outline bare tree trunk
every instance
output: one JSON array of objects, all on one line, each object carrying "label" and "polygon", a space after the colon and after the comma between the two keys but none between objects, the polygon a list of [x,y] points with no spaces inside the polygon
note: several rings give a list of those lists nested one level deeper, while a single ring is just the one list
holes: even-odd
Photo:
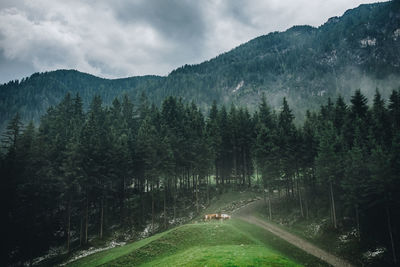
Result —
[{"label": "bare tree trunk", "polygon": [[193,199],[196,199],[196,183],[195,178],[196,180],[195,175],[193,170],[192,173],[192,185]]},{"label": "bare tree trunk", "polygon": [[305,181],[304,194],[303,200],[304,204],[306,218],[308,221],[309,217],[309,202],[308,204],[309,198],[309,187],[307,185],[309,184],[308,181]]},{"label": "bare tree trunk", "polygon": [[299,184],[299,180],[298,182],[299,175],[296,180],[297,190],[299,198],[300,212],[301,210],[301,217],[304,218],[304,214],[302,200],[301,190]]},{"label": "bare tree trunk", "polygon": [[390,237],[391,245],[392,249],[393,261],[395,265],[397,264],[397,260],[395,250],[395,248],[393,236],[391,222],[389,209],[386,205],[386,212],[388,225],[388,229]]},{"label": "bare tree trunk", "polygon": [[332,201],[330,197],[330,192],[329,195],[329,207],[330,219],[333,225],[334,220],[333,218],[333,214]]},{"label": "bare tree trunk", "polygon": [[234,181],[237,181],[237,184],[241,185],[239,186],[243,185],[243,179],[241,182],[239,178],[238,180],[237,162],[237,151],[235,146],[233,146],[233,168],[234,170],[233,175],[236,177],[233,177]]},{"label": "bare tree trunk", "polygon": [[221,193],[223,193],[225,181],[225,172],[223,168],[225,167],[220,167],[222,168],[220,178],[220,183]]},{"label": "bare tree trunk", "polygon": [[264,183],[263,184],[263,193],[264,203],[267,207],[268,202],[267,204],[266,190]]},{"label": "bare tree trunk", "polygon": [[269,213],[269,220],[272,221],[272,214],[271,201],[270,192],[268,192],[268,199]]},{"label": "bare tree trunk", "polygon": [[361,237],[360,232],[360,228],[359,213],[358,207],[357,203],[355,207],[356,217],[357,231],[357,235],[360,242]]},{"label": "bare tree trunk", "polygon": [[207,174],[207,207],[210,203],[209,194],[209,174]]},{"label": "bare tree trunk", "polygon": [[154,231],[154,216],[155,210],[154,195],[154,186],[152,182],[151,186],[151,190],[152,204],[152,234]]},{"label": "bare tree trunk", "polygon": [[295,194],[294,189],[295,184],[294,186],[294,180],[293,175],[290,179],[291,193],[291,198],[294,199],[295,199],[295,195],[293,194]]},{"label": "bare tree trunk", "polygon": [[80,246],[82,246],[83,236],[83,215],[81,212],[80,221]]},{"label": "bare tree trunk", "polygon": [[257,185],[259,185],[259,172],[258,167],[259,169],[258,164],[256,164],[256,177]]},{"label": "bare tree trunk", "polygon": [[70,201],[71,203],[70,199],[68,202],[67,213],[67,251],[69,254],[70,250],[70,235],[71,219],[71,205]]},{"label": "bare tree trunk", "polygon": [[86,200],[85,215],[85,228],[84,232],[85,230],[84,244],[87,244],[88,240],[88,223],[89,225],[88,220],[88,204],[89,206],[88,196],[86,196]]},{"label": "bare tree trunk", "polygon": [[164,229],[167,229],[167,216],[166,203],[166,199],[167,191],[165,185],[164,187]]},{"label": "bare tree trunk", "polygon": [[247,169],[246,153],[244,150],[243,162],[244,166],[244,181],[246,178],[246,174],[248,177],[248,186],[250,189],[251,185],[251,175],[247,175],[248,170]]},{"label": "bare tree trunk", "polygon": [[101,240],[103,237],[103,230],[104,214],[104,201],[102,196],[101,203],[100,218],[100,234],[99,236]]},{"label": "bare tree trunk", "polygon": [[196,183],[195,187],[196,195],[196,203],[197,215],[199,212],[199,198],[198,193],[199,189],[198,191],[199,176],[197,175],[195,179],[195,183]]},{"label": "bare tree trunk", "polygon": [[235,144],[233,147],[233,161],[234,175],[234,179],[235,183],[239,184],[240,186],[241,184],[241,182],[239,181],[237,181],[237,154]]},{"label": "bare tree trunk", "polygon": [[333,192],[333,188],[332,181],[330,181],[330,192],[331,198],[332,210],[333,224],[335,229],[337,229],[337,222],[336,217],[335,204]]},{"label": "bare tree trunk", "polygon": [[124,175],[122,183],[122,190],[120,198],[120,224],[123,225],[124,225],[125,217],[125,198],[126,184],[126,180]]},{"label": "bare tree trunk", "polygon": [[287,179],[285,183],[286,187],[286,198],[289,198],[290,194],[290,189],[289,180]]},{"label": "bare tree trunk", "polygon": [[175,178],[175,182],[174,193],[174,197],[173,202],[174,200],[173,209],[173,218],[175,222],[176,216],[176,205],[177,193],[177,189],[176,176]]},{"label": "bare tree trunk", "polygon": [[306,218],[308,221],[309,217],[309,211],[308,202],[308,198],[305,198],[304,202],[305,206],[306,214]]},{"label": "bare tree trunk", "polygon": [[144,187],[140,189],[140,193],[141,207],[141,222],[144,223],[144,216],[145,218],[144,213],[145,208],[144,205],[144,193],[142,189],[144,189]]},{"label": "bare tree trunk", "polygon": [[[236,174],[233,175],[235,176],[233,180],[233,190],[237,190],[239,187],[239,186],[241,183],[239,177],[237,180],[236,178]],[[233,172],[235,173],[237,171]]]},{"label": "bare tree trunk", "polygon": [[[187,192],[191,192],[191,179],[190,170],[188,167],[187,172]],[[192,194],[192,198],[194,195],[195,194]]]},{"label": "bare tree trunk", "polygon": [[216,177],[215,175],[216,182],[216,186],[218,189],[219,185],[219,174],[217,160],[215,163],[215,173]]}]

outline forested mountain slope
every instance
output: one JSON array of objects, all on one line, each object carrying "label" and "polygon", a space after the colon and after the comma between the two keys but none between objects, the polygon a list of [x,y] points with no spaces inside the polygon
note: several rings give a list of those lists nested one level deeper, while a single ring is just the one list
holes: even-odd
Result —
[{"label": "forested mountain slope", "polygon": [[34,120],[37,124],[41,115],[43,115],[49,107],[55,105],[69,92],[74,95],[78,92],[82,99],[85,109],[95,94],[99,95],[105,103],[111,104],[112,100],[125,92],[132,92],[136,89],[140,91],[148,90],[152,84],[156,84],[163,78],[155,76],[134,77],[122,79],[109,80],[72,70],[58,70],[52,72],[36,73],[29,77],[20,81],[12,81],[4,85],[0,86],[0,129],[4,129],[6,122],[18,112],[24,121]]},{"label": "forested mountain slope", "polygon": [[359,89],[368,97],[372,97],[377,86],[385,98],[392,89],[397,89],[400,85],[400,5],[398,1],[364,5],[348,11],[341,17],[330,18],[324,25],[317,28],[309,26],[295,26],[284,32],[276,32],[256,38],[232,50],[206,62],[196,65],[186,65],[173,71],[167,77],[150,76],[111,80],[103,79],[76,71],[62,70],[37,74],[18,82],[14,81],[0,86],[0,129],[4,129],[6,123],[17,111],[21,113],[23,119],[37,121],[49,106],[58,103],[66,92],[79,93],[86,105],[94,94],[99,94],[106,103],[110,103],[114,97],[119,96],[125,92],[135,99],[143,90],[157,105],[168,95],[181,96],[186,101],[194,100],[203,109],[208,109],[214,99],[219,103],[247,105],[251,109],[258,103],[260,94],[265,93],[273,107],[278,107],[284,95],[300,119],[307,109],[315,109],[330,96],[343,95],[347,101],[354,90]]},{"label": "forested mountain slope", "polygon": [[400,19],[399,4],[391,2],[363,5],[355,9],[347,11],[342,17],[330,18],[328,22],[318,28],[307,26],[295,26],[285,32],[275,32],[252,40],[214,59],[196,66],[185,66],[173,72],[168,78],[175,86],[175,90],[182,89],[178,94],[188,96],[190,92],[185,93],[184,88],[197,88],[196,92],[202,92],[206,95],[212,95],[221,102],[228,103],[232,101],[252,106],[258,102],[260,94],[264,91],[272,105],[276,107],[280,104],[283,96],[287,97],[292,107],[297,111],[304,111],[305,107],[314,108],[325,102],[327,96],[337,96],[338,92],[347,99],[357,89],[361,89],[368,97],[372,97],[377,86],[384,91],[385,97],[392,89],[396,89],[400,84],[399,74],[400,70],[398,59],[400,55]]}]

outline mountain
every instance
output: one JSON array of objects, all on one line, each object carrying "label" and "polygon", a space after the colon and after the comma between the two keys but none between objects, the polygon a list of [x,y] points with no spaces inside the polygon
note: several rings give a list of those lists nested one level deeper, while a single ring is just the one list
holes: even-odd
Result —
[{"label": "mountain", "polygon": [[309,26],[295,26],[284,32],[274,32],[254,39],[230,51],[198,65],[186,65],[173,71],[166,77],[148,76],[109,80],[71,70],[60,70],[52,72],[37,73],[20,81],[13,81],[0,86],[0,129],[4,129],[7,121],[18,111],[25,121],[32,119],[36,122],[50,105],[54,105],[68,92],[81,94],[86,106],[94,94],[99,94],[106,103],[111,103],[112,99],[125,93],[136,99],[144,91],[154,103],[159,103],[168,95],[180,96],[187,101],[193,100],[206,111],[214,99],[221,104],[228,104],[232,103],[246,105],[252,110],[257,105],[261,94],[265,93],[272,107],[279,107],[283,96],[287,97],[289,103],[298,117],[302,117],[306,109],[315,109],[329,97],[336,97],[339,93],[347,99],[358,88],[368,97],[373,96],[377,87],[385,98],[392,89],[400,88],[400,1],[392,1],[380,3],[363,5],[345,12],[343,16],[330,18],[326,23],[317,28]]},{"label": "mountain", "polygon": [[[275,106],[281,105],[283,95],[287,96],[296,109],[304,109],[304,107],[316,107],[329,96],[333,97],[340,93],[345,97],[349,97],[353,91],[360,87],[368,97],[375,93],[376,87],[386,92],[400,85],[400,68],[399,64],[400,48],[400,15],[398,2],[386,2],[376,4],[362,5],[357,8],[349,10],[341,17],[334,17],[318,28],[307,26],[295,26],[284,32],[275,32],[252,40],[216,58],[198,65],[182,67],[171,73],[167,79],[173,80],[177,89],[184,88],[195,88],[195,93],[202,92],[204,98],[211,95],[215,97],[221,102],[228,103],[232,101],[252,106],[258,103],[259,95],[264,92],[271,103]],[[181,89],[179,95],[186,95]]]},{"label": "mountain", "polygon": [[18,111],[25,122],[31,120],[37,122],[50,106],[57,104],[65,95],[68,92],[74,95],[79,93],[86,107],[96,93],[100,95],[105,103],[109,104],[117,96],[127,93],[146,91],[158,84],[166,78],[155,76],[145,76],[111,80],[101,78],[74,70],[59,70],[51,72],[36,73],[20,81],[12,81],[0,86],[0,129],[4,129],[7,120],[11,119]]}]

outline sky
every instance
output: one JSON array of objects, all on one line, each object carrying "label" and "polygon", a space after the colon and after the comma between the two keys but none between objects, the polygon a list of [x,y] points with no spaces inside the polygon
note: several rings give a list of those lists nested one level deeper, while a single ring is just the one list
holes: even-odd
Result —
[{"label": "sky", "polygon": [[98,0],[94,1],[86,0],[0,0],[0,83],[29,76],[33,73],[61,69],[74,69],[105,78],[116,78],[143,75],[168,75],[172,70],[185,64],[196,64],[214,57],[254,38],[275,31],[283,31],[294,25],[306,25],[319,26],[334,16],[341,16],[347,9],[354,8],[363,3],[379,2],[372,0],[195,0]]}]

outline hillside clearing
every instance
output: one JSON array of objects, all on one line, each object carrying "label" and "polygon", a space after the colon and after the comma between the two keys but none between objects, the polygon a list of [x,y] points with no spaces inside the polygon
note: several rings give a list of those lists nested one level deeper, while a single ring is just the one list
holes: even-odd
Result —
[{"label": "hillside clearing", "polygon": [[237,266],[327,266],[323,262],[265,231],[261,228],[238,220],[234,219],[225,222],[214,221],[203,223],[187,224],[132,244],[91,255],[66,266],[137,266],[141,265],[148,266],[197,266],[201,265],[214,266],[223,266],[235,264]]}]

